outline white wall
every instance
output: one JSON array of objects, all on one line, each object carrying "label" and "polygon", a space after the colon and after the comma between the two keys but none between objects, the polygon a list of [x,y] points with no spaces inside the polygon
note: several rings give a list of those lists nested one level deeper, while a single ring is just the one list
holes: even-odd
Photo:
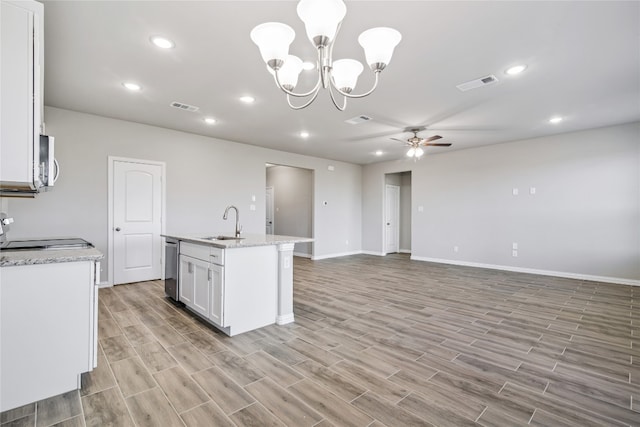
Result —
[{"label": "white wall", "polygon": [[[350,251],[359,251],[361,247],[361,166],[288,153],[129,122],[55,108],[46,107],[45,112],[48,133],[56,137],[56,155],[61,167],[60,178],[51,192],[40,194],[34,199],[9,199],[8,212],[15,220],[8,239],[39,237],[78,236],[93,242],[103,253],[107,254],[107,156],[127,157],[167,162],[167,233],[213,233],[233,230],[233,222],[221,220],[225,207],[232,203],[239,208],[244,232],[264,234],[265,209],[266,163],[284,164],[314,170],[314,231],[316,256],[329,256]],[[256,196],[256,211],[249,211],[252,195]],[[106,280],[107,266],[103,266],[103,280]],[[335,166],[333,171],[328,170],[329,165]]]},{"label": "white wall", "polygon": [[[368,165],[363,168],[363,251],[382,253],[383,190],[385,174],[412,169],[412,251],[412,258],[460,263],[481,264],[518,270],[535,270],[627,282],[640,280],[640,122],[623,125],[426,156],[418,162],[398,161]],[[512,245],[518,243],[518,258],[512,257]],[[519,196],[512,196],[512,188],[519,188]],[[531,187],[536,187],[536,195],[528,194]],[[424,213],[417,212],[419,205],[424,207]],[[459,252],[452,251],[454,246],[459,246]]]},{"label": "white wall", "polygon": [[[311,170],[284,166],[274,166],[267,168],[266,181],[267,187],[274,187],[274,234],[307,237],[313,237],[312,222],[313,196],[313,175]],[[299,255],[312,255],[311,247],[312,243],[297,243],[293,252]]]}]

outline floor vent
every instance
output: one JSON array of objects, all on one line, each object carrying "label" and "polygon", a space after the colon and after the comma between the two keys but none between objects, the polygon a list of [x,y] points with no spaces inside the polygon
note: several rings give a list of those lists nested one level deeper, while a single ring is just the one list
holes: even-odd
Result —
[{"label": "floor vent", "polygon": [[170,106],[176,108],[186,111],[193,112],[198,111],[199,107],[186,104],[175,101],[170,103]]},{"label": "floor vent", "polygon": [[347,123],[352,124],[357,124],[372,120],[372,118],[368,116],[364,115],[361,115],[344,121]]},{"label": "floor vent", "polygon": [[467,82],[460,84],[456,86],[460,91],[466,91],[477,88],[493,84],[499,82],[495,75],[490,75],[484,77]]}]

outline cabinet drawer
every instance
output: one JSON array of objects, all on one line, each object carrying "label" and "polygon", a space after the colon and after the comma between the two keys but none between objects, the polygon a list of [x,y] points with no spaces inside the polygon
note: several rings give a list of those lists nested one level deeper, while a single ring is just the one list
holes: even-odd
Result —
[{"label": "cabinet drawer", "polygon": [[180,254],[188,256],[208,262],[209,260],[210,251],[211,247],[206,245],[201,245],[183,242],[180,242],[180,246],[179,250]]},{"label": "cabinet drawer", "polygon": [[224,265],[224,250],[220,248],[215,247],[211,247],[210,250],[210,257],[209,261],[214,264],[223,265]]},{"label": "cabinet drawer", "polygon": [[224,249],[206,245],[195,244],[184,242],[180,242],[180,254],[183,255],[220,265],[224,265]]}]

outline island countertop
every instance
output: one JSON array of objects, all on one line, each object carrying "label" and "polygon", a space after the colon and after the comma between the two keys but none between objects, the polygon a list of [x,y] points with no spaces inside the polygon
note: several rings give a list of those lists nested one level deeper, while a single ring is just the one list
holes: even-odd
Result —
[{"label": "island countertop", "polygon": [[174,234],[162,234],[161,237],[171,238],[177,240],[213,246],[219,248],[225,249],[240,248],[285,244],[309,242],[313,242],[314,238],[278,235],[256,234],[249,233],[240,235],[242,239],[238,240],[217,240],[205,239],[210,236],[233,235],[228,233],[202,232],[204,233]]}]

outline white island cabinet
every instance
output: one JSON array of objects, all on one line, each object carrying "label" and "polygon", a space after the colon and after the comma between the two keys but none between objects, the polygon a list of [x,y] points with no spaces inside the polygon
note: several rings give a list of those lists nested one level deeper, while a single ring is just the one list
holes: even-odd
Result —
[{"label": "white island cabinet", "polygon": [[[78,260],[70,261],[74,255],[71,251],[47,251],[48,262],[38,263],[43,258],[24,259],[25,252],[16,252],[18,261],[7,253],[0,253],[0,411],[4,411],[79,388],[82,373],[90,371],[97,365],[97,317],[96,260],[103,256],[93,248],[91,254]],[[62,252],[62,262],[55,262],[56,252]]]},{"label": "white island cabinet", "polygon": [[293,321],[293,248],[295,243],[312,241],[312,239],[288,236],[250,235],[240,240],[209,240],[193,236],[165,235],[173,239],[179,240],[179,299],[189,309],[230,336],[235,335],[276,323],[285,324]]}]

